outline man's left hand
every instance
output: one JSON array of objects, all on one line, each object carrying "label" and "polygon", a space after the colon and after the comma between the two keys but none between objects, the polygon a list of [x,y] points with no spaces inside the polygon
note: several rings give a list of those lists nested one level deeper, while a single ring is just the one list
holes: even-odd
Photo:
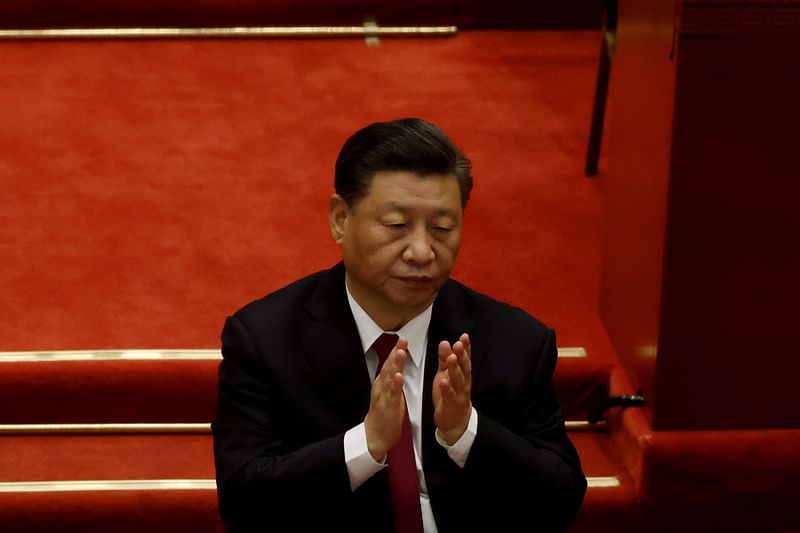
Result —
[{"label": "man's left hand", "polygon": [[434,406],[434,420],[441,438],[449,445],[453,445],[466,431],[472,410],[471,401],[471,359],[469,337],[465,332],[452,346],[446,341],[440,342],[438,349],[438,357],[439,361],[438,370],[433,382],[432,394]]}]

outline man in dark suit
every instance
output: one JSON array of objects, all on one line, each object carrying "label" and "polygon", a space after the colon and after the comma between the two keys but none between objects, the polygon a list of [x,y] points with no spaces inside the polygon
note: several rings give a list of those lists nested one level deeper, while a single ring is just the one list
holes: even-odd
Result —
[{"label": "man in dark suit", "polygon": [[[393,531],[398,517],[427,532],[502,531],[564,531],[579,509],[587,486],[577,453],[567,436],[551,381],[557,358],[555,332],[522,310],[480,294],[449,278],[459,250],[463,216],[472,186],[469,162],[438,127],[416,118],[369,125],[349,138],[339,154],[329,215],[332,237],[342,250],[342,263],[300,280],[242,308],[226,321],[222,334],[223,361],[220,365],[217,418],[212,426],[221,517],[231,531]],[[412,442],[413,512],[392,507],[400,461],[395,454],[405,438]],[[385,331],[399,335],[387,347],[388,359],[374,343]]]}]

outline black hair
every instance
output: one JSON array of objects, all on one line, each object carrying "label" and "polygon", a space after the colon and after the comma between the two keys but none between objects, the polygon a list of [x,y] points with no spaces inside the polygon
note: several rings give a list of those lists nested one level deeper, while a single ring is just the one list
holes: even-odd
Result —
[{"label": "black hair", "polygon": [[343,145],[335,164],[335,191],[351,207],[367,194],[374,175],[382,171],[406,171],[425,177],[432,175],[455,176],[459,185],[462,207],[466,207],[472,187],[471,163],[440,128],[419,118],[404,118],[392,121],[373,123],[356,132]]}]

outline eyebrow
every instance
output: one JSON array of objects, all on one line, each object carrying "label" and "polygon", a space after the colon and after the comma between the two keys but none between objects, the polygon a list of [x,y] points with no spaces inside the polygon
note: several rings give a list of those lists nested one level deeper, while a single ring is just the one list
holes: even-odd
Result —
[{"label": "eyebrow", "polygon": [[[396,211],[404,214],[417,210],[410,206],[399,204],[395,202],[391,202],[383,208],[378,210],[381,213]],[[446,216],[457,217],[457,213],[453,210],[444,208],[440,208],[435,210],[433,214],[436,216]]]}]

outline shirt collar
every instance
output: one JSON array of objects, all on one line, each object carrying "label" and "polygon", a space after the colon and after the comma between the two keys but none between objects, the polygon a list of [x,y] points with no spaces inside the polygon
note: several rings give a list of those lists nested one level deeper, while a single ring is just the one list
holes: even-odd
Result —
[{"label": "shirt collar", "polygon": [[[398,331],[385,333],[394,333],[407,339],[409,356],[416,367],[420,366],[426,349],[427,335],[432,313],[432,303],[426,309],[403,326]],[[380,335],[384,332],[353,297],[345,282],[348,301],[357,326],[363,350],[365,355]]]}]

